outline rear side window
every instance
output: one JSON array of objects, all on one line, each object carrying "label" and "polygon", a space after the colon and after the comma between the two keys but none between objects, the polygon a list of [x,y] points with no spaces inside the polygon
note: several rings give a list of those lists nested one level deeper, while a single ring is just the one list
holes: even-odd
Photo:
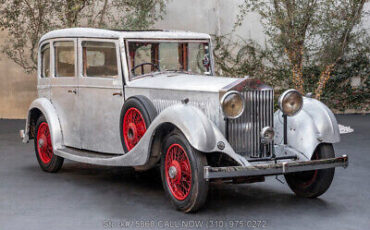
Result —
[{"label": "rear side window", "polygon": [[74,42],[70,41],[66,42],[62,41],[64,42],[56,42],[54,43],[55,55],[55,77],[74,77],[75,75],[75,57],[74,46]]},{"label": "rear side window", "polygon": [[51,45],[47,44],[43,46],[42,45],[41,52],[41,77],[44,78],[50,77],[50,46]]},{"label": "rear side window", "polygon": [[83,76],[88,77],[93,77],[112,78],[118,76],[117,59],[116,48],[115,43],[109,42],[82,41],[83,61]]}]

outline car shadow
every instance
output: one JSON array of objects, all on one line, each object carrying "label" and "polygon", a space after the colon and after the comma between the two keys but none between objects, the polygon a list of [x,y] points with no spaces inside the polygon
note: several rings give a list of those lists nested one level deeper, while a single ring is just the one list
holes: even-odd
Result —
[{"label": "car shadow", "polygon": [[[113,216],[118,218],[123,215],[127,216],[127,206],[134,210],[136,206],[144,207],[149,214],[150,210],[159,212],[162,216],[170,213],[175,215],[185,217],[182,213],[174,210],[164,192],[162,185],[160,173],[158,168],[143,172],[135,172],[134,168],[116,167],[108,167],[84,164],[68,161],[64,165],[61,171],[55,175],[43,176],[57,180],[68,181],[73,186],[75,191],[81,190],[87,191],[91,194],[96,193],[99,198],[104,198],[106,195],[100,191],[104,188],[105,193],[109,191],[109,197],[106,198],[110,203],[119,206],[113,209],[108,205],[103,205],[99,207],[109,216]],[[308,210],[322,212],[325,210],[329,210],[333,213],[339,212],[340,209],[320,198],[314,199],[306,199],[295,196],[292,192],[279,189],[280,184],[272,186],[269,180],[267,186],[262,183],[250,184],[211,184],[207,202],[204,208],[198,211],[197,215],[201,216],[218,215],[221,213],[257,213],[288,212],[293,213],[297,210]],[[35,166],[29,166],[24,170],[32,170],[33,173],[42,174],[43,172]],[[39,173],[35,172],[36,167],[39,171]]]}]

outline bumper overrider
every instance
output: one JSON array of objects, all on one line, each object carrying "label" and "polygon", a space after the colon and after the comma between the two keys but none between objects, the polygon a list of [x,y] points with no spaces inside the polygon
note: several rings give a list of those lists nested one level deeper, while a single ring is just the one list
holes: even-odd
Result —
[{"label": "bumper overrider", "polygon": [[218,167],[204,166],[204,177],[206,180],[220,178],[232,178],[254,176],[264,176],[277,175],[289,173],[307,171],[339,167],[347,168],[348,164],[348,155],[342,155],[341,157],[324,159],[319,160],[279,162],[273,161],[270,163],[266,163],[258,164],[247,166],[238,166]]}]

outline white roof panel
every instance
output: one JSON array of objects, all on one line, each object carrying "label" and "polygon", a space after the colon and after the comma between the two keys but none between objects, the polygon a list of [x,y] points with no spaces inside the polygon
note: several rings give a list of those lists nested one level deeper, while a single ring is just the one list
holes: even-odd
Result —
[{"label": "white roof panel", "polygon": [[210,39],[209,35],[204,33],[200,33],[183,31],[159,31],[161,30],[155,31],[156,30],[150,31],[122,31],[102,29],[88,28],[70,28],[66,29],[63,29],[51,31],[47,33],[41,37],[40,42],[48,39],[70,37],[77,37],[100,38],[112,38],[110,39],[117,38],[139,38],[139,39],[143,38],[166,39]]}]

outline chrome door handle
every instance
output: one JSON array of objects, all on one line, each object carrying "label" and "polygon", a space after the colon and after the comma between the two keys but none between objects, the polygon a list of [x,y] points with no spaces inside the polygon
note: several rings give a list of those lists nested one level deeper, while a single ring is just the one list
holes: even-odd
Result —
[{"label": "chrome door handle", "polygon": [[116,92],[111,95],[115,96],[122,96],[123,95],[122,92]]},{"label": "chrome door handle", "polygon": [[72,89],[74,90],[68,90],[68,94],[69,93],[77,94],[77,93],[76,89]]}]

